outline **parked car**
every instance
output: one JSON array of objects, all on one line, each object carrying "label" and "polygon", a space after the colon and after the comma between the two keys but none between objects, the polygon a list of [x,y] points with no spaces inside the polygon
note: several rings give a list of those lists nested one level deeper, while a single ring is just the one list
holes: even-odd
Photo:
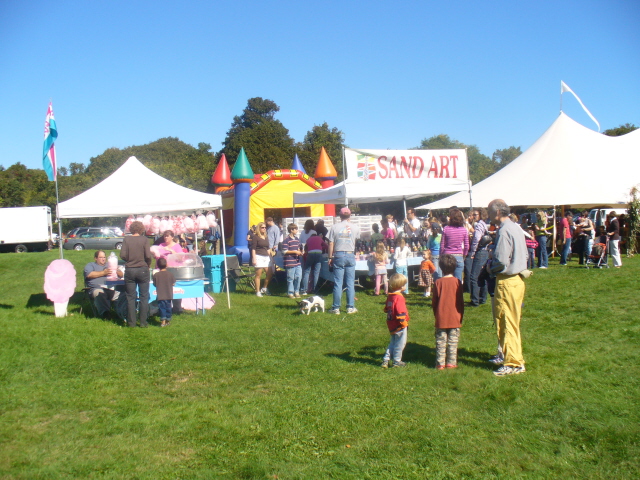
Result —
[{"label": "parked car", "polygon": [[606,225],[607,217],[611,212],[615,211],[619,215],[628,213],[627,209],[619,208],[615,209],[607,208],[596,208],[589,211],[589,217],[592,221],[596,227]]},{"label": "parked car", "polygon": [[74,238],[80,235],[80,234],[88,232],[91,229],[95,229],[97,228],[103,231],[108,230],[112,232],[116,236],[123,236],[123,231],[118,227],[104,226],[106,227],[77,227],[71,230],[67,234],[67,238]]},{"label": "parked car", "polygon": [[76,250],[93,249],[100,250],[120,250],[124,237],[118,234],[110,227],[80,227],[70,231],[64,241],[63,248],[69,250],[73,249]]}]

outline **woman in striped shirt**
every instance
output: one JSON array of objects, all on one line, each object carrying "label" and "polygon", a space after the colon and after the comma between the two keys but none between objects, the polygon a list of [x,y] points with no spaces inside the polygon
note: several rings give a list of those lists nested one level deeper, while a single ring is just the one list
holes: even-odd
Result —
[{"label": "woman in striped shirt", "polygon": [[462,281],[462,275],[464,267],[464,261],[469,249],[469,236],[467,228],[465,226],[465,221],[463,213],[457,207],[450,210],[450,217],[449,224],[444,228],[440,248],[440,255],[447,254],[453,255],[456,258],[457,264],[454,274],[455,277]]}]

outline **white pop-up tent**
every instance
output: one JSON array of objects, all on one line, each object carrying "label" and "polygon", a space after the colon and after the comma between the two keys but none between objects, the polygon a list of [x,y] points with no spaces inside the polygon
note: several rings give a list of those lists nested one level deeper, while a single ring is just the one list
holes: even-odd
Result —
[{"label": "white pop-up tent", "polygon": [[640,183],[640,129],[620,137],[610,137],[582,126],[562,112],[555,121],[533,145],[507,166],[472,187],[471,197],[467,192],[461,192],[437,201],[415,208],[422,209],[437,209],[455,207],[471,207],[470,197],[474,206],[487,206],[490,201],[496,198],[503,199],[510,206],[546,207],[560,205],[566,205],[575,208],[585,208],[595,206],[620,206],[628,203],[631,188]]},{"label": "white pop-up tent", "polygon": [[467,152],[463,149],[437,150],[398,150],[350,149],[344,148],[346,180],[331,187],[310,192],[294,193],[294,204],[333,204],[368,203],[419,198],[430,194],[468,190],[469,186],[468,175]]},{"label": "white pop-up tent", "polygon": [[[183,187],[160,176],[143,165],[137,158],[132,156],[111,175],[90,189],[58,205],[58,218],[116,217],[134,214],[157,214],[161,215],[189,213],[195,210],[222,210],[222,201],[220,195],[208,194]],[[227,272],[226,255],[226,248],[223,241],[224,264]],[[230,307],[228,280],[226,278],[228,306]],[[224,240],[224,223],[220,221]]]},{"label": "white pop-up tent", "polygon": [[144,166],[137,158],[132,156],[111,175],[90,189],[58,205],[59,218],[111,217],[126,216],[133,214],[177,214],[187,211],[220,209],[222,205],[221,196],[200,192],[181,186],[162,177]]}]

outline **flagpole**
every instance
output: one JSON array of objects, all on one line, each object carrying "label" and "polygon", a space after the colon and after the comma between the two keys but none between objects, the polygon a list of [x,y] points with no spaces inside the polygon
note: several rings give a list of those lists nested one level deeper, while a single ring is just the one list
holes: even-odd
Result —
[{"label": "flagpole", "polygon": [[63,243],[62,232],[61,219],[59,215],[59,197],[58,192],[57,171],[56,173],[55,180],[56,202],[56,219],[58,223],[59,229],[59,236],[58,241],[59,245],[60,259],[63,259]]}]

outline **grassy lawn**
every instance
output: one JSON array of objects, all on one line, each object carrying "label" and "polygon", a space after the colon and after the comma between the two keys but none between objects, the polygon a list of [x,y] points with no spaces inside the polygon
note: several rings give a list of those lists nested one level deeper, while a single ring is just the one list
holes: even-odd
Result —
[{"label": "grassy lawn", "polygon": [[[410,365],[404,369],[382,369],[378,366],[388,340],[381,298],[372,296],[370,290],[357,290],[359,314],[299,316],[281,281],[276,296],[260,298],[248,294],[232,293],[232,310],[227,309],[225,295],[216,294],[217,305],[203,317],[188,313],[176,317],[169,328],[158,328],[155,318],[149,329],[127,329],[117,322],[97,320],[80,312],[83,297],[77,293],[70,303],[71,316],[57,320],[43,293],[43,270],[59,254],[55,252],[0,255],[0,479],[102,478],[200,479],[328,479],[551,478],[638,478],[640,473],[640,338],[638,288],[640,257],[624,258],[622,269],[589,270],[557,266],[557,260],[528,280],[522,328],[527,373],[502,379],[492,375],[488,357],[495,352],[496,341],[489,305],[467,310],[461,336],[458,370],[434,370],[433,320],[429,301],[413,289],[407,300],[412,319],[404,360]],[[82,286],[81,271],[94,252],[64,252],[78,272],[78,289]]]}]

